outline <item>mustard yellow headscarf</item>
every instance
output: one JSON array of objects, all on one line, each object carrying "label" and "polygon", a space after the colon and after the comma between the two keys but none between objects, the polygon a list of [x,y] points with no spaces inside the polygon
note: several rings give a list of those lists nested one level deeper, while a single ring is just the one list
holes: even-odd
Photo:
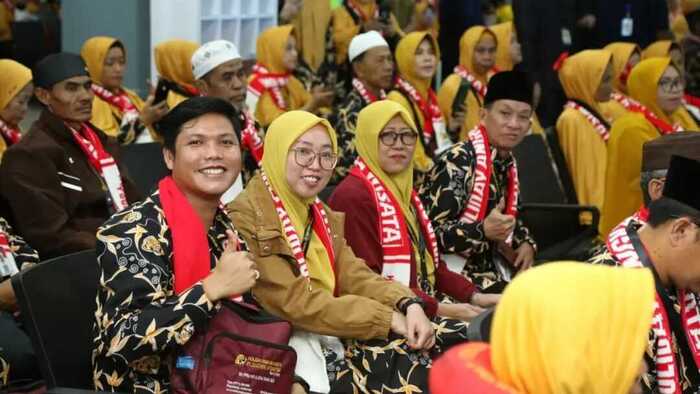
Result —
[{"label": "mustard yellow headscarf", "polygon": [[654,298],[654,283],[652,273],[646,269],[627,269],[570,262],[545,264],[522,273],[507,287],[496,309],[491,334],[491,362],[498,380],[524,393],[551,394],[626,394],[631,388],[640,366],[646,345],[652,317]]},{"label": "mustard yellow headscarf", "polygon": [[10,59],[0,59],[0,110],[4,109],[21,90],[33,79],[31,70],[20,63]]},{"label": "mustard yellow headscarf", "polygon": [[412,32],[403,37],[399,42],[395,50],[395,55],[398,71],[401,77],[413,85],[421,96],[425,98],[430,87],[431,80],[419,78],[415,70],[415,55],[418,48],[422,41],[427,38],[432,43],[437,59],[440,58],[439,46],[435,38],[428,32]]},{"label": "mustard yellow headscarf", "polygon": [[496,49],[496,59],[495,66],[501,71],[508,71],[512,70],[514,66],[510,51],[510,45],[514,32],[514,26],[512,21],[492,25],[490,29],[496,37],[497,46]]},{"label": "mustard yellow headscarf", "polygon": [[263,65],[272,73],[285,73],[290,72],[286,68],[283,62],[284,51],[290,36],[294,33],[294,25],[283,25],[270,28],[262,32],[258,37],[256,43],[256,56],[257,62]]},{"label": "mustard yellow headscarf", "polygon": [[[300,238],[304,233],[305,227],[308,221],[309,205],[313,203],[314,199],[303,199],[295,194],[289,185],[286,178],[287,166],[287,159],[290,149],[297,139],[314,126],[320,125],[326,128],[331,141],[333,152],[337,153],[337,144],[336,133],[328,121],[324,119],[305,111],[290,111],[281,115],[270,124],[265,137],[265,150],[262,161],[262,166],[274,190],[282,201],[292,223]],[[334,291],[335,278],[330,264],[330,260],[320,239],[314,234],[311,239],[306,258],[312,282],[332,292]]]},{"label": "mustard yellow headscarf", "polygon": [[478,25],[470,28],[465,31],[462,36],[459,43],[460,51],[459,64],[471,72],[483,83],[488,83],[488,72],[485,74],[478,74],[475,69],[474,64],[474,51],[476,46],[483,35],[490,34],[494,39],[496,43],[496,48],[498,48],[499,44],[498,38],[494,32],[487,27]]},{"label": "mustard yellow headscarf", "polygon": [[154,50],[155,64],[159,75],[168,80],[184,86],[194,87],[195,79],[192,71],[191,58],[195,51],[199,48],[199,44],[187,40],[175,39],[162,42],[155,46]]},{"label": "mustard yellow headscarf", "polygon": [[653,43],[648,46],[643,50],[642,55],[642,59],[648,59],[656,57],[667,57],[674,44],[671,40],[661,40]]},{"label": "mustard yellow headscarf", "polygon": [[[122,43],[114,37],[101,36],[97,36],[89,39],[84,43],[81,49],[80,54],[87,66],[91,78],[93,82],[102,85],[102,74],[104,65],[104,61],[110,48],[117,43]],[[122,44],[122,48],[126,58],[126,49]]]},{"label": "mustard yellow headscarf", "polygon": [[299,40],[298,45],[301,55],[306,63],[310,66],[312,70],[317,70],[323,61],[325,54],[325,44],[326,34],[331,17],[331,10],[330,3],[324,0],[318,1],[304,1],[298,16],[293,20],[294,29]]},{"label": "mustard yellow headscarf", "polygon": [[612,63],[614,83],[615,89],[620,92],[626,92],[627,90],[626,86],[619,80],[621,75],[625,69],[630,57],[636,52],[634,51],[641,53],[639,46],[633,43],[623,42],[616,42],[603,47],[606,50],[612,53]]},{"label": "mustard yellow headscarf", "polygon": [[579,100],[592,108],[599,114],[602,112],[600,108],[599,102],[595,100],[595,94],[600,84],[606,68],[611,61],[612,55],[610,52],[603,50],[584,50],[566,59],[558,72],[559,78],[567,98]]},{"label": "mustard yellow headscarf", "polygon": [[[421,230],[415,214],[411,209],[411,196],[413,189],[413,160],[405,170],[397,174],[391,175],[385,172],[379,163],[379,135],[390,120],[397,116],[401,117],[408,127],[417,132],[412,116],[408,112],[402,105],[390,100],[383,100],[372,103],[359,112],[357,121],[355,141],[358,156],[362,158],[373,173],[381,180],[398,202],[404,217],[415,234],[419,234]],[[429,282],[434,283],[434,264],[431,256],[427,256],[426,264]],[[414,255],[417,245],[414,245]],[[417,254],[417,258],[421,257]]]}]

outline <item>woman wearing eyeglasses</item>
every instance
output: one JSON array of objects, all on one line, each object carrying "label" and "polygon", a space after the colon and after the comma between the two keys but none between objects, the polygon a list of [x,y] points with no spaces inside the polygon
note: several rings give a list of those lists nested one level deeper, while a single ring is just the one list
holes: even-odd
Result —
[{"label": "woman wearing eyeglasses", "polygon": [[267,131],[261,169],[229,208],[236,227],[247,243],[261,274],[252,293],[266,310],[291,322],[295,330],[290,344],[298,354],[296,374],[304,378],[313,392],[404,392],[414,387],[427,392],[427,372],[432,360],[423,352],[432,348],[435,342],[434,330],[424,311],[421,300],[407,287],[397,282],[388,281],[370,270],[347,246],[343,233],[343,215],[330,210],[316,197],[327,185],[337,161],[337,145],[335,132],[326,120],[304,111],[290,111],[274,119]]},{"label": "woman wearing eyeglasses", "polygon": [[[401,283],[411,288],[424,302],[426,314],[447,329],[436,336],[438,345],[449,345],[466,340],[466,327],[464,323],[483,311],[482,307],[494,305],[500,296],[479,294],[474,285],[464,276],[451,272],[442,260],[438,250],[437,239],[424,208],[413,186],[413,156],[418,136],[414,123],[407,111],[397,103],[385,100],[372,103],[359,113],[355,144],[359,156],[349,175],[338,185],[328,203],[332,209],[346,213],[345,228],[345,238],[357,256],[362,258],[370,268],[384,277]],[[454,298],[455,303],[440,303],[436,297],[439,292]]]},{"label": "woman wearing eyeglasses", "polygon": [[680,131],[696,131],[700,129],[683,105],[684,85],[683,74],[669,57],[645,59],[632,69],[627,84],[629,96],[642,104],[644,108],[621,117],[613,123],[608,144],[608,168],[606,174],[604,206],[601,213],[600,234],[604,236],[616,225],[633,213],[642,205],[642,195],[639,187],[642,149],[643,143],[663,135]]}]

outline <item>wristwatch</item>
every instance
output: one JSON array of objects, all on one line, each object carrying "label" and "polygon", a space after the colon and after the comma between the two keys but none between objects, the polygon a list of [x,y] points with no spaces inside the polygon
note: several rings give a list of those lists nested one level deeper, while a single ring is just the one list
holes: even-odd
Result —
[{"label": "wristwatch", "polygon": [[425,303],[422,298],[418,297],[414,297],[412,298],[405,298],[400,301],[399,302],[399,311],[405,315],[407,314],[408,307],[414,304],[418,304],[423,310],[425,307]]}]

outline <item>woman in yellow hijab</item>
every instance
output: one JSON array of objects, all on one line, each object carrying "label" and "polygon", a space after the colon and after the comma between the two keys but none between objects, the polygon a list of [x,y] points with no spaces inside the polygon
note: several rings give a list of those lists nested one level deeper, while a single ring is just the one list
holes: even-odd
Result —
[{"label": "woman in yellow hijab", "polygon": [[[438,93],[439,106],[446,119],[450,119],[450,128],[452,135],[458,129],[458,141],[466,139],[466,134],[479,123],[479,110],[482,106],[486,91],[488,80],[492,74],[496,61],[496,53],[499,42],[493,31],[483,26],[473,26],[464,32],[460,40],[460,54],[459,65],[455,67],[454,72],[445,79]],[[461,89],[467,89],[464,101],[461,105],[462,111],[453,113],[454,102]],[[508,45],[507,41],[501,45]]]},{"label": "woman in yellow hijab", "polygon": [[[383,391],[404,392],[411,387],[418,387],[425,392],[430,358],[420,352],[432,348],[435,340],[433,329],[423,310],[413,299],[413,291],[397,282],[387,281],[370,270],[348,247],[343,236],[343,215],[329,210],[317,197],[329,181],[337,158],[337,144],[334,130],[326,120],[304,111],[291,111],[274,120],[267,131],[261,171],[248,184],[246,188],[229,207],[235,226],[249,245],[261,275],[252,293],[266,310],[291,322],[296,332],[289,344],[297,351],[298,358],[296,374],[304,378],[313,392],[358,392]],[[406,333],[404,318],[416,325],[416,330]],[[326,371],[335,371],[329,376]]]},{"label": "woman in yellow hijab", "polygon": [[122,42],[112,37],[97,36],[89,39],[82,45],[81,56],[86,64],[93,83],[92,88],[94,95],[91,122],[108,135],[116,138],[123,144],[132,143],[141,136],[145,128],[149,128],[150,140],[156,139],[156,135],[150,131],[150,127],[167,113],[168,108],[164,102],[154,106],[152,96],[145,103],[136,93],[122,85],[124,75],[126,71],[126,50]]},{"label": "woman in yellow hijab", "polygon": [[[534,394],[615,394],[642,393],[639,378],[644,369],[643,357],[651,324],[654,301],[654,281],[652,273],[648,269],[631,270],[569,262],[558,262],[534,268],[520,275],[507,287],[494,315],[489,344],[475,342],[452,349],[434,365],[430,379],[430,386],[432,394],[454,394],[468,392],[484,394],[505,393]],[[469,392],[463,388],[467,381],[469,385]]]},{"label": "woman in yellow hijab", "polygon": [[191,41],[176,39],[160,42],[154,49],[154,56],[156,68],[160,78],[164,79],[168,84],[169,90],[166,101],[169,108],[175,107],[176,105],[190,97],[199,96],[199,92],[195,86],[195,79],[192,71],[191,58],[195,51],[199,48],[199,44]]},{"label": "woman in yellow hijab", "polygon": [[683,105],[683,93],[684,85],[682,75],[677,65],[666,56],[644,60],[634,67],[628,80],[628,89],[629,95],[643,105],[647,110],[628,113],[613,123],[608,144],[608,165],[605,184],[605,195],[599,231],[601,236],[606,237],[609,231],[624,219],[634,213],[642,204],[642,194],[639,186],[642,150],[642,146],[645,142],[675,131],[697,131],[698,126]]},{"label": "woman in yellow hijab", "polygon": [[678,43],[668,40],[661,40],[653,43],[646,47],[642,52],[642,60],[644,60],[656,57],[670,57],[674,63],[676,63],[682,71],[684,67],[684,58],[682,50]]},{"label": "woman in yellow hijab", "polygon": [[22,136],[19,126],[20,123],[27,113],[29,101],[33,95],[32,73],[30,69],[19,63],[13,60],[7,59],[0,59],[0,161],[5,150],[19,141]]},{"label": "woman in yellow hijab", "polygon": [[607,45],[604,49],[612,53],[612,63],[614,90],[611,96],[611,100],[605,103],[601,103],[602,115],[613,122],[623,115],[630,111],[636,110],[639,104],[627,96],[627,80],[632,69],[641,59],[641,50],[637,44],[625,42],[617,42]]},{"label": "woman in yellow hijab", "polygon": [[[451,272],[441,260],[435,235],[424,208],[413,187],[413,155],[417,142],[418,134],[410,115],[400,104],[387,100],[371,103],[359,113],[355,141],[358,154],[358,160],[348,176],[336,187],[329,201],[329,205],[332,209],[346,213],[345,237],[349,245],[366,264],[383,277],[397,281],[409,287],[425,301],[427,316],[436,319],[436,325],[444,322],[451,334],[438,338],[442,344],[448,337],[452,341],[464,341],[466,337],[465,327],[460,321],[467,321],[480,312],[480,306],[491,306],[498,296],[479,294],[472,283],[462,275]],[[459,303],[440,303],[436,298],[437,292],[448,295]],[[396,237],[383,237],[382,234],[394,234]],[[470,301],[478,306],[469,305]]]},{"label": "woman in yellow hijab", "polygon": [[585,50],[565,59],[558,71],[560,81],[568,100],[556,124],[557,135],[573,181],[579,204],[595,206],[599,208],[603,205],[608,140],[610,127],[609,120],[603,116],[600,103],[608,101],[612,92],[613,75],[610,52],[602,50]]},{"label": "woman in yellow hijab", "polygon": [[414,32],[408,34],[400,41],[395,50],[398,73],[397,83],[386,97],[402,105],[411,116],[420,136],[414,157],[415,169],[421,173],[426,172],[432,165],[432,158],[436,150],[451,144],[445,125],[445,119],[440,109],[437,96],[431,87],[431,83],[437,69],[437,64],[440,57],[438,44],[434,37],[427,32]]},{"label": "woman in yellow hijab", "polygon": [[256,49],[257,64],[253,67],[253,74],[249,77],[248,93],[257,100],[251,107],[255,108],[255,118],[263,127],[267,127],[270,123],[284,112],[299,109],[315,113],[320,108],[329,104],[332,99],[332,91],[327,91],[320,89],[315,89],[312,94],[306,91],[303,84],[292,73],[297,66],[298,58],[295,33],[292,25],[285,25],[270,28],[261,33],[257,40]]}]

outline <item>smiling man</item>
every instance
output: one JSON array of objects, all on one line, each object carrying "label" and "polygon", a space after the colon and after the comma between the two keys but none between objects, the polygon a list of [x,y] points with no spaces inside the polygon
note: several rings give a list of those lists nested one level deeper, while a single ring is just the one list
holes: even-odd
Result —
[{"label": "smiling man", "polygon": [[120,211],[139,198],[138,191],[125,174],[124,168],[119,165],[119,148],[116,140],[109,138],[99,129],[89,122],[92,114],[93,94],[91,90],[91,81],[84,62],[77,54],[59,53],[44,58],[36,66],[34,72],[35,94],[44,107],[40,117],[25,137],[6,152],[0,167],[0,194],[12,216],[16,230],[46,259],[96,247],[95,231],[113,212]]},{"label": "smiling man", "polygon": [[532,101],[532,87],[523,73],[512,71],[497,73],[491,78],[480,114],[481,122],[477,127],[467,133],[467,139],[454,145],[435,159],[434,166],[427,175],[420,194],[433,225],[441,251],[450,256],[445,256],[451,269],[462,272],[482,290],[495,285],[493,291],[500,289],[515,272],[529,268],[534,261],[535,243],[524,224],[517,219],[518,183],[516,164],[511,152],[522,140],[528,132],[533,114]]}]

